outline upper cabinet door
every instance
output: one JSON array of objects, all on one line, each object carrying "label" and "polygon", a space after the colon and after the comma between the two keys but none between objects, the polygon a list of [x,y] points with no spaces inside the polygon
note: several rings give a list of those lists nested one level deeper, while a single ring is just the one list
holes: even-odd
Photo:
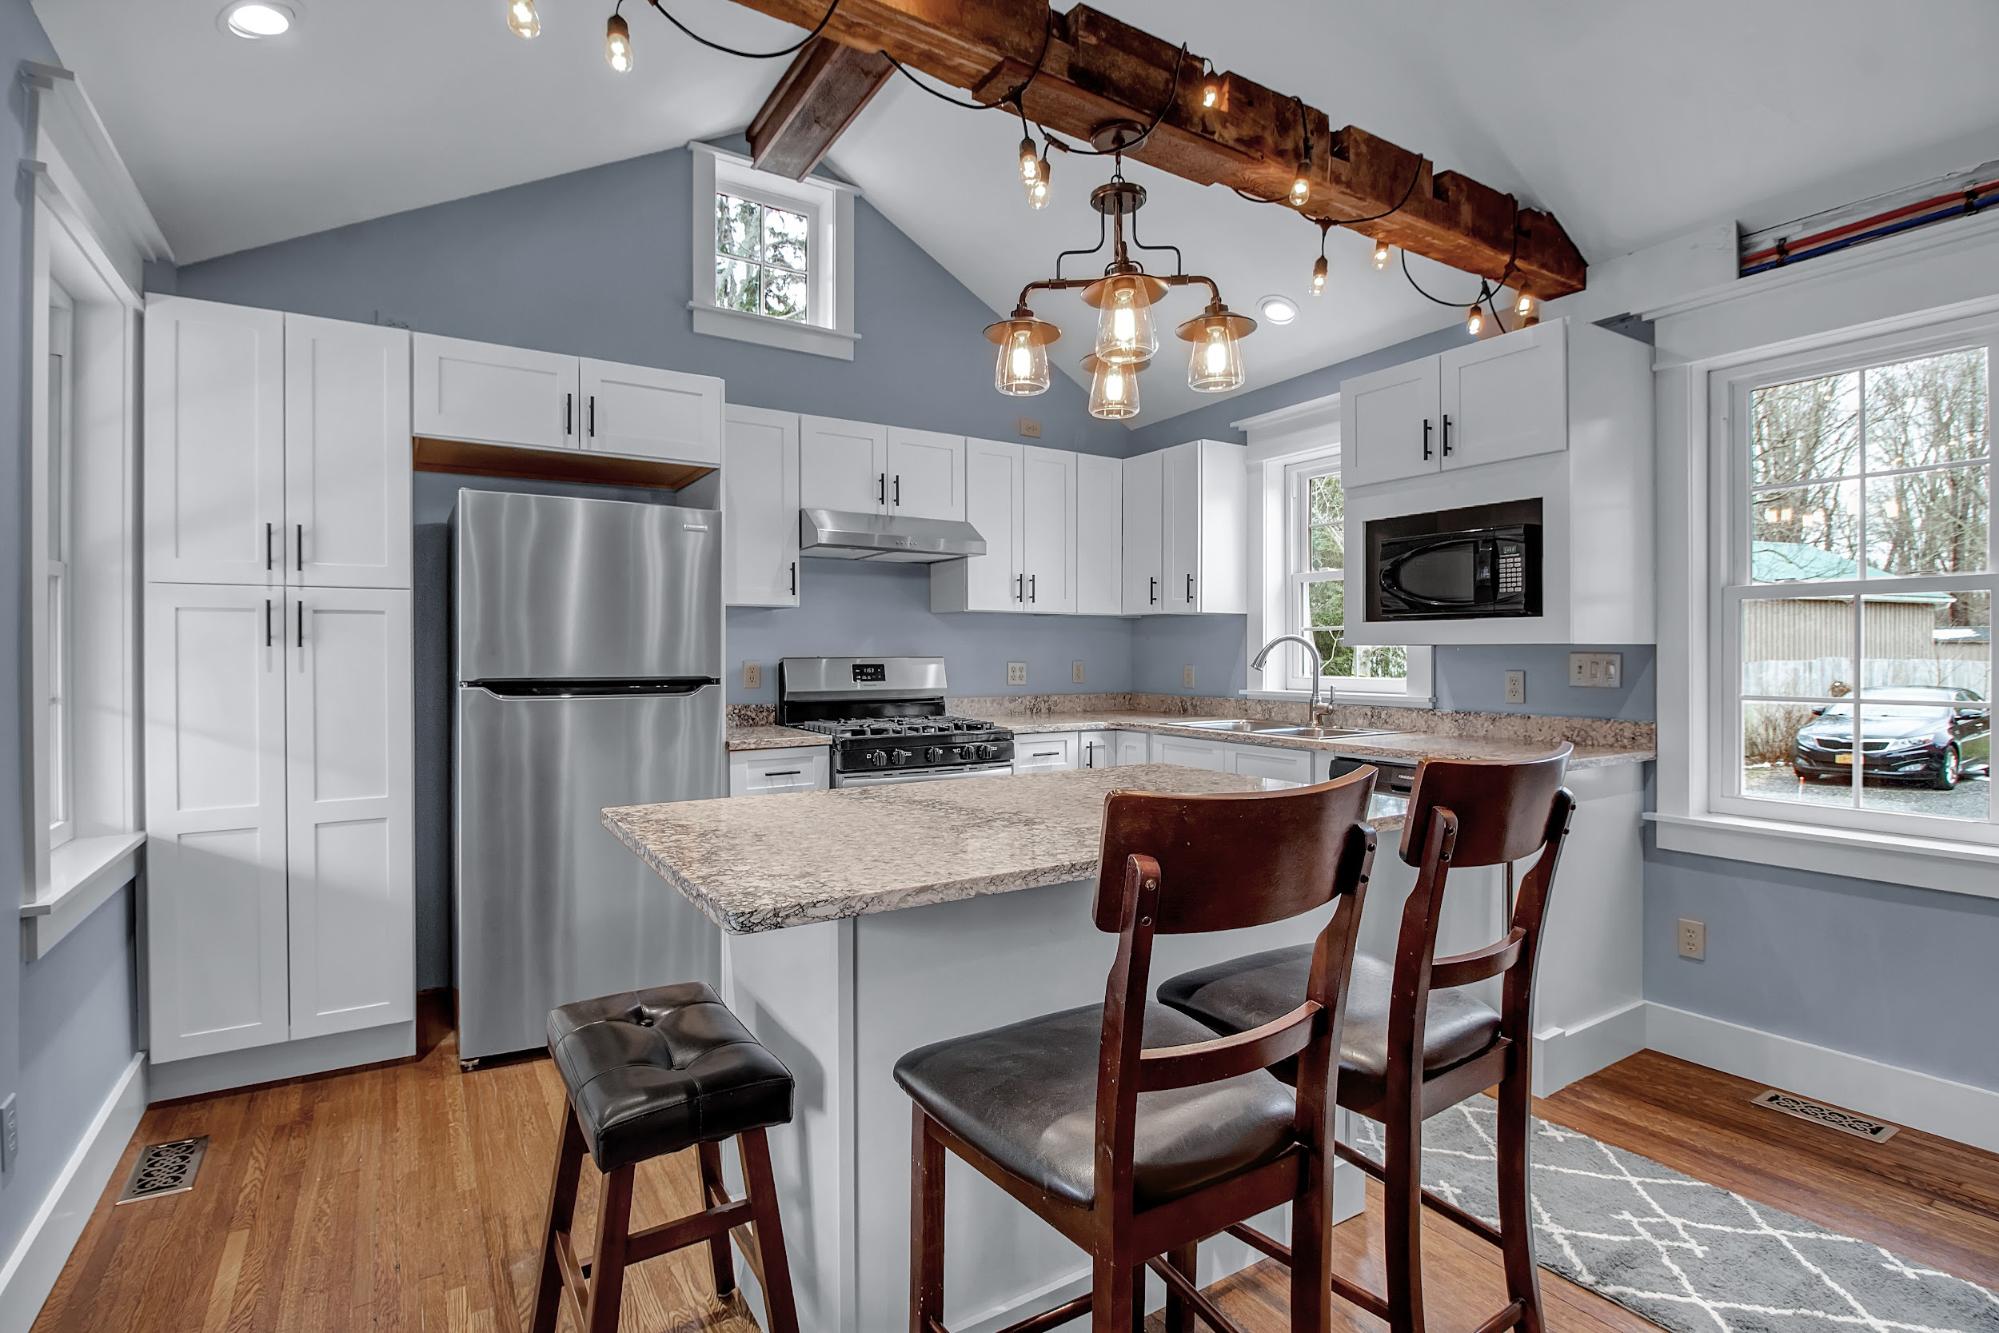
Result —
[{"label": "upper cabinet door", "polygon": [[1076,526],[1077,514],[1076,487],[1077,453],[1028,445],[1022,449],[1021,524],[1021,569],[1026,577],[1026,610],[1048,613],[1072,613],[1075,609]]},{"label": "upper cabinet door", "polygon": [[580,407],[583,447],[594,452],[718,466],[722,461],[724,384],[713,377],[585,359],[581,361]]},{"label": "upper cabinet door", "polygon": [[1118,615],[1122,610],[1122,513],[1123,471],[1120,460],[1092,455],[1076,456],[1076,611],[1081,614]]},{"label": "upper cabinet door", "polygon": [[731,405],[726,411],[725,447],[722,470],[725,602],[730,605],[765,606],[798,606],[800,419],[794,414]]},{"label": "upper cabinet door", "polygon": [[1566,449],[1568,437],[1565,321],[1551,321],[1440,354],[1441,400],[1439,451],[1444,468],[1466,467]]},{"label": "upper cabinet door", "polygon": [[283,588],[155,583],[145,588],[145,751],[148,848],[145,922],[151,1058],[158,1063],[279,1042],[289,1037],[286,874],[285,604]]},{"label": "upper cabinet door", "polygon": [[800,506],[847,512],[876,513],[885,511],[887,499],[888,428],[879,425],[803,415],[800,419]]},{"label": "upper cabinet door", "polygon": [[965,442],[965,469],[968,485],[965,517],[985,540],[987,554],[964,561],[965,592],[963,609],[974,611],[1012,611],[1025,606],[1021,537],[1022,486],[1020,477],[1023,447],[1006,442],[971,439]]},{"label": "upper cabinet door", "polygon": [[168,297],[149,300],[145,318],[145,577],[160,582],[274,584],[283,582],[285,323],[281,313]]},{"label": "upper cabinet door", "polygon": [[413,432],[421,436],[552,449],[577,448],[581,438],[578,359],[573,357],[418,333],[412,335],[413,371]]},{"label": "upper cabinet door", "polygon": [[411,594],[401,590],[297,589],[291,595],[287,694],[290,1031],[295,1040],[410,1020],[414,1012],[413,727],[411,657]]},{"label": "upper cabinet door", "polygon": [[966,515],[966,443],[964,437],[893,427],[887,431],[887,502],[885,511],[891,515],[930,519],[963,520]]},{"label": "upper cabinet door", "polygon": [[1153,614],[1165,610],[1162,583],[1164,575],[1164,450],[1125,459],[1123,467],[1122,528],[1122,612],[1127,615]]},{"label": "upper cabinet door", "polygon": [[1164,559],[1160,609],[1167,612],[1191,614],[1199,611],[1203,592],[1201,556],[1202,522],[1200,445],[1188,442],[1163,451],[1164,485]]},{"label": "upper cabinet door", "polygon": [[1347,380],[1341,384],[1342,426],[1341,448],[1342,470],[1348,489],[1436,472],[1441,464],[1438,358],[1431,357]]},{"label": "upper cabinet door", "polygon": [[410,335],[402,329],[285,315],[285,526],[282,537],[287,581],[308,586],[410,587],[411,579]]}]

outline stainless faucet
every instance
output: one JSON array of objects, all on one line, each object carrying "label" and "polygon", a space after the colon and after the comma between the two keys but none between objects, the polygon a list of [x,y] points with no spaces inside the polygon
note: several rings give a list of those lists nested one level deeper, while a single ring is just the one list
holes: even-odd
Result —
[{"label": "stainless faucet", "polygon": [[1285,634],[1273,638],[1260,649],[1250,665],[1252,670],[1261,670],[1270,654],[1279,644],[1290,642],[1303,647],[1310,656],[1312,688],[1308,707],[1313,728],[1322,728],[1333,707],[1334,699],[1331,687],[1326,685],[1326,699],[1324,705],[1320,704],[1320,692],[1323,682],[1323,658],[1315,644],[1303,635]]}]

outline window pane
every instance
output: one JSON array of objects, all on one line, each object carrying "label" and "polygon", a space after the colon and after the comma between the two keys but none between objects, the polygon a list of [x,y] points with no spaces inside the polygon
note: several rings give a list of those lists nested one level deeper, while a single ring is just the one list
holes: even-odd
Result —
[{"label": "window pane", "polygon": [[1752,513],[1751,581],[1760,583],[1854,579],[1860,577],[1858,539],[1859,482],[1845,482],[1754,494],[1751,501]]},{"label": "window pane", "polygon": [[1748,797],[1809,804],[1851,806],[1852,762],[1850,720],[1836,716],[1847,705],[1832,705],[1823,717],[1814,705],[1798,704],[1745,703],[1742,707],[1742,793]]},{"label": "window pane", "polygon": [[767,207],[764,211],[763,260],[802,272],[807,268],[808,220],[803,214]]},{"label": "window pane", "polygon": [[800,274],[789,273],[778,269],[763,269],[763,285],[764,313],[772,317],[802,321],[806,318],[808,295],[806,278]]},{"label": "window pane", "polygon": [[1984,701],[1992,698],[1992,654],[1991,593],[1981,592],[1929,592],[1867,597],[1864,601],[1863,690],[1872,696],[1892,695],[1903,700],[1935,699],[1953,703]]},{"label": "window pane", "polygon": [[719,306],[755,314],[760,313],[761,270],[758,266],[739,260],[718,256],[716,262],[716,301]]},{"label": "window pane", "polygon": [[1343,486],[1337,474],[1310,478],[1307,482],[1306,506],[1308,529],[1307,569],[1313,571],[1342,568],[1344,531]]},{"label": "window pane", "polygon": [[1987,465],[1979,464],[1870,478],[1866,480],[1868,560],[1873,569],[1898,574],[1982,572],[1988,566],[1990,501]]},{"label": "window pane", "polygon": [[1306,584],[1306,608],[1305,621],[1307,625],[1338,629],[1344,627],[1344,583],[1339,580],[1326,580]]},{"label": "window pane", "polygon": [[1407,675],[1407,648],[1401,646],[1369,645],[1351,648],[1354,659],[1351,669],[1344,672],[1332,673],[1364,678],[1389,679],[1404,679]]},{"label": "window pane", "polygon": [[1865,377],[1867,470],[1922,466],[1984,457],[1988,451],[1989,419],[1987,353],[1984,348],[1973,348],[1867,370]]},{"label": "window pane", "polygon": [[750,259],[757,259],[760,242],[759,213],[762,207],[755,202],[717,193],[716,241],[718,252]]},{"label": "window pane", "polygon": [[1853,615],[1851,598],[1772,598],[1746,600],[1741,608],[1742,692],[1747,695],[1821,697],[1840,697],[1852,691],[1854,678],[1852,667]]},{"label": "window pane", "polygon": [[1910,704],[1874,704],[1861,707],[1863,785],[1860,804],[1867,809],[1951,819],[1984,820],[1990,816],[1990,713]]},{"label": "window pane", "polygon": [[1751,482],[1756,485],[1852,475],[1858,471],[1859,457],[1860,377],[1856,372],[1755,389],[1750,396],[1751,430]]}]

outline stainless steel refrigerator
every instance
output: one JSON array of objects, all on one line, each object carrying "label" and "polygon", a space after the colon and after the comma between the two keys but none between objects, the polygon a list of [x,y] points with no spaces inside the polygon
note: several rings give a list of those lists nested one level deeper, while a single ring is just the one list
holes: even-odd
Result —
[{"label": "stainless steel refrigerator", "polygon": [[601,826],[602,807],[725,795],[720,518],[711,510],[469,490],[460,490],[453,518],[455,645],[455,952],[461,1061],[541,1047],[547,1013],[554,1005],[646,985],[719,978],[717,929]]}]

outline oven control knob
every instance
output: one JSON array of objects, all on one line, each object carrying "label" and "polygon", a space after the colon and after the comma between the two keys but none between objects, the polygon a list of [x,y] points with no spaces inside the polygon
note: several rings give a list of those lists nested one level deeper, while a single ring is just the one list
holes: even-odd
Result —
[{"label": "oven control knob", "polygon": [[885,761],[885,757],[883,752],[879,750],[874,750],[867,753],[867,761],[870,766],[875,767],[880,767],[884,765]]},{"label": "oven control knob", "polygon": [[900,749],[894,749],[889,756],[890,764],[899,766],[908,762],[911,757],[910,752]]},{"label": "oven control knob", "polygon": [[944,751],[939,747],[933,746],[927,748],[924,755],[926,763],[935,764],[941,761],[944,756]]},{"label": "oven control knob", "polygon": [[993,746],[982,743],[967,748],[975,758],[982,760],[991,759]]}]

